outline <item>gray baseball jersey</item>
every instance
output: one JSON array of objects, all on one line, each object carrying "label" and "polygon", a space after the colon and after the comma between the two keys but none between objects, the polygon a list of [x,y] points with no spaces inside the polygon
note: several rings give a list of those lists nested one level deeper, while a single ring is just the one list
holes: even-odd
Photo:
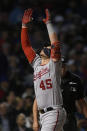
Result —
[{"label": "gray baseball jersey", "polygon": [[56,106],[61,105],[63,104],[61,90],[60,91],[61,75],[61,61],[55,62],[50,58],[50,60],[48,64],[41,66],[41,59],[39,55],[36,55],[36,56],[32,64],[32,65],[34,69],[34,84],[35,92],[38,108],[44,108],[52,106]]}]

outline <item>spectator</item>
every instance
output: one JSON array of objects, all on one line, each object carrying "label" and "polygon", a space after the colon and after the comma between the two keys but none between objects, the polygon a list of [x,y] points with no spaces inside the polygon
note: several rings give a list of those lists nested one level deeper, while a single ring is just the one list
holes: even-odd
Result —
[{"label": "spectator", "polygon": [[7,113],[8,107],[6,103],[2,103],[0,106],[0,121],[1,131],[11,131],[10,128],[10,126],[9,117]]},{"label": "spectator", "polygon": [[7,97],[7,102],[10,107],[14,107],[14,102],[15,104],[16,97],[13,91],[10,91]]},{"label": "spectator", "polygon": [[31,96],[27,96],[25,99],[24,109],[25,111],[26,116],[29,116],[32,112],[32,110],[33,100]]},{"label": "spectator", "polygon": [[26,125],[26,118],[24,114],[19,114],[17,117],[17,121],[16,119],[17,125],[14,131],[32,131],[32,129],[26,128],[25,123]]},{"label": "spectator", "polygon": [[33,97],[33,87],[26,87],[26,89],[22,96],[22,98],[27,98],[25,97],[29,96]]},{"label": "spectator", "polygon": [[20,113],[24,113],[24,100],[22,98],[18,97],[16,99],[16,116],[20,114]]},{"label": "spectator", "polygon": [[9,89],[9,83],[6,77],[4,76],[2,76],[0,83],[0,102],[4,101],[7,93]]},{"label": "spectator", "polygon": [[10,124],[11,131],[13,131],[14,128],[16,124],[16,112],[15,105],[16,97],[13,91],[10,91],[7,97],[8,109],[8,113]]}]

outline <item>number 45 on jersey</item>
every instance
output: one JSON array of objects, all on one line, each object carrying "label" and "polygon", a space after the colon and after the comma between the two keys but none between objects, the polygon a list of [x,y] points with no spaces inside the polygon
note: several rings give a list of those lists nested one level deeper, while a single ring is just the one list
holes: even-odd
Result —
[{"label": "number 45 on jersey", "polygon": [[[41,80],[40,87],[41,88],[43,89],[41,90],[51,89],[52,88],[52,84],[51,79],[46,79],[45,81]],[[45,87],[45,85],[46,85],[46,86]]]}]

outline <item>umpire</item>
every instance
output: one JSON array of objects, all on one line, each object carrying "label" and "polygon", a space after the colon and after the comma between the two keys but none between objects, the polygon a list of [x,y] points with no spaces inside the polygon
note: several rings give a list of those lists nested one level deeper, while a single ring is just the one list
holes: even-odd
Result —
[{"label": "umpire", "polygon": [[64,126],[64,131],[77,131],[77,126],[75,116],[75,112],[77,111],[76,108],[76,102],[79,106],[81,111],[80,113],[84,114],[84,115],[87,119],[87,107],[86,103],[84,99],[83,91],[83,87],[81,81],[79,77],[68,70],[65,58],[62,58],[62,75],[61,88],[63,97],[63,101],[64,107],[65,108],[67,113],[67,117],[66,122]]}]

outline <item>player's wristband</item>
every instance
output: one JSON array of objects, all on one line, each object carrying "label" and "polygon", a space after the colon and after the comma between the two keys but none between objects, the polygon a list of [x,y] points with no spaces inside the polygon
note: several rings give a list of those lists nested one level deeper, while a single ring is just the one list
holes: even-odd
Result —
[{"label": "player's wristband", "polygon": [[46,24],[47,28],[49,34],[51,34],[55,33],[55,31],[51,22],[52,21],[48,21]]},{"label": "player's wristband", "polygon": [[22,28],[28,28],[27,24],[22,23]]}]

